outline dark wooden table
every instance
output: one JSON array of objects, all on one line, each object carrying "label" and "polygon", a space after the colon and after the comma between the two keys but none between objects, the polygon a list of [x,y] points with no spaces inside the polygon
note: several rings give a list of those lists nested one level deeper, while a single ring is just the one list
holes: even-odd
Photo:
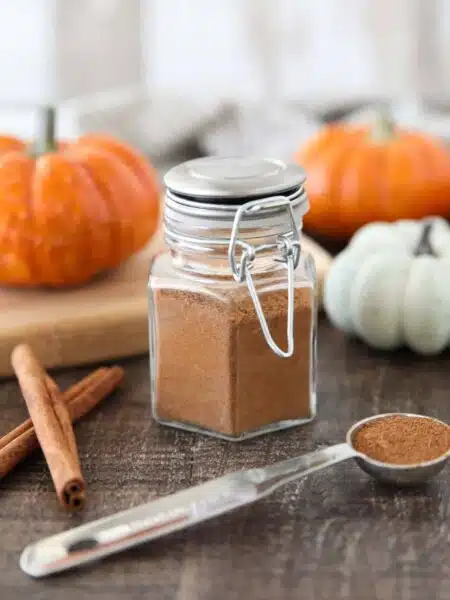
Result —
[{"label": "dark wooden table", "polygon": [[[48,471],[39,451],[1,482],[0,513],[1,540],[0,565],[1,600],[80,598],[103,600],[154,598],[158,600],[262,600],[266,599],[347,600],[450,600],[450,553],[449,544],[450,468],[422,489],[403,491],[386,488],[372,481],[350,461],[289,485],[262,502],[189,530],[110,558],[101,563],[43,580],[31,580],[18,569],[20,551],[31,541],[65,529],[85,520],[96,518],[181,489],[232,470],[260,465],[342,441],[351,422],[378,412],[398,410],[425,413],[450,422],[450,352],[436,359],[421,359],[405,352],[388,354],[372,352],[358,342],[348,340],[322,320],[319,335],[320,380],[318,417],[313,424],[240,444],[227,443],[154,425],[150,416],[147,358],[125,361],[127,376],[125,387],[77,425],[76,431],[89,494],[89,506],[82,518],[69,518],[58,509]],[[1,428],[4,433],[25,418],[26,410],[14,380],[0,384]],[[89,370],[79,369],[55,374],[63,388]]]}]

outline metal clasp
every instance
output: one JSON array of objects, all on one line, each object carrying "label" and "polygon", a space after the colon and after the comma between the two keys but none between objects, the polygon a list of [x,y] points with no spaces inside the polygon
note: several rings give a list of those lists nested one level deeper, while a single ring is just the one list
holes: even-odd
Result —
[{"label": "metal clasp", "polygon": [[[236,281],[242,283],[245,279],[266,341],[274,353],[283,358],[290,358],[294,352],[294,337],[293,333],[294,311],[294,272],[298,265],[301,251],[299,235],[289,196],[278,196],[250,201],[244,204],[237,210],[233,224],[228,251],[228,257],[233,276]],[[287,351],[282,350],[275,342],[270,332],[250,271],[253,265],[257,252],[271,249],[278,249],[281,255],[274,260],[285,265],[288,271],[288,302],[287,325]],[[278,236],[277,243],[254,246],[238,239],[239,229],[241,220],[244,215],[255,213],[265,208],[280,208],[286,207],[293,229],[288,233]],[[243,250],[238,263],[235,254],[236,246],[240,246]]]}]

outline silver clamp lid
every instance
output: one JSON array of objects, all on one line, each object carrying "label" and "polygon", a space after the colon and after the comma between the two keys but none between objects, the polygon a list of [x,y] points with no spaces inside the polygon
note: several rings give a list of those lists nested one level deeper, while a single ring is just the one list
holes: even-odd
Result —
[{"label": "silver clamp lid", "polygon": [[206,157],[185,162],[169,170],[164,177],[165,186],[173,193],[196,198],[199,203],[203,198],[209,203],[220,202],[226,204],[240,204],[253,197],[279,194],[302,186],[305,180],[305,171],[295,163],[286,163],[280,160],[256,157]]}]

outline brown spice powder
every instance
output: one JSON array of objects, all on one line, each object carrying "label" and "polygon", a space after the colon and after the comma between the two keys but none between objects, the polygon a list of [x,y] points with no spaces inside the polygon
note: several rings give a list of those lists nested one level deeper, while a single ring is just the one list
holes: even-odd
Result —
[{"label": "brown spice powder", "polygon": [[371,458],[381,462],[395,464],[416,464],[436,459],[450,450],[450,426],[432,419],[396,415],[374,420],[366,424],[357,431],[353,440],[353,445],[355,449]]},{"label": "brown spice powder", "polygon": [[[278,357],[267,345],[248,290],[230,295],[226,302],[213,296],[184,291],[166,289],[155,291],[155,307],[157,312],[158,350],[155,411],[157,418],[168,421],[179,421],[230,436],[235,436],[285,420],[308,419],[312,417],[310,377],[314,294],[311,288],[295,289],[294,328],[295,354],[289,359]],[[285,290],[261,294],[260,299],[269,328],[277,344],[286,348],[287,294]]]}]

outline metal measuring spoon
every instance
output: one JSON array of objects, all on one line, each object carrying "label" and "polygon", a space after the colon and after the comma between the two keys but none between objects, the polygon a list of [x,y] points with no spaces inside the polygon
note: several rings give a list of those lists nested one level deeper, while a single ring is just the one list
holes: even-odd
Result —
[{"label": "metal measuring spoon", "polygon": [[386,413],[367,418],[356,423],[348,430],[346,437],[346,445],[354,451],[353,455],[357,463],[363,470],[376,479],[383,482],[394,484],[398,486],[407,486],[420,484],[428,480],[440,472],[445,466],[450,456],[450,451],[433,460],[415,464],[401,465],[384,463],[373,459],[363,454],[356,452],[353,448],[352,442],[356,434],[365,424],[391,416],[399,416],[429,420],[446,425],[445,423],[434,418],[422,415],[407,413]]},{"label": "metal measuring spoon", "polygon": [[353,425],[347,433],[346,442],[267,466],[229,474],[182,491],[86,524],[44,539],[25,548],[20,559],[20,565],[23,571],[33,577],[41,577],[82,565],[150,540],[161,537],[245,505],[250,504],[268,495],[283,485],[319,470],[350,458],[355,458],[359,466],[376,479],[402,486],[424,482],[442,470],[450,456],[450,451],[433,461],[405,466],[381,463],[356,451],[353,445],[354,436],[361,427],[370,421],[396,415],[427,419],[431,417],[401,413],[387,413],[362,420]]}]

